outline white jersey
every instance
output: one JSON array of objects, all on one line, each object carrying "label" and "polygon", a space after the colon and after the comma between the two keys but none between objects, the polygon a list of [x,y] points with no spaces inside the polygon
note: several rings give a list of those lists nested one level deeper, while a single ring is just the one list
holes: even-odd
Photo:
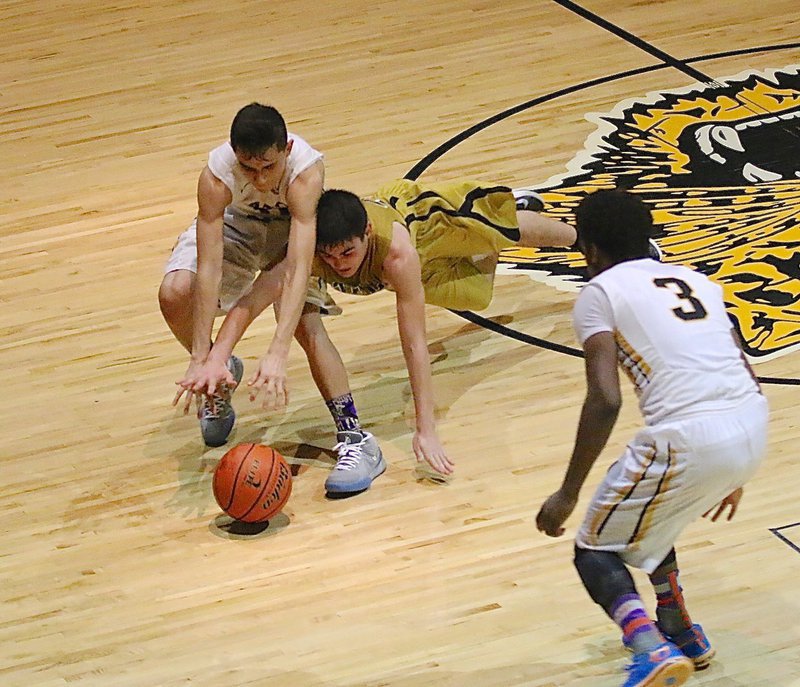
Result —
[{"label": "white jersey", "polygon": [[210,151],[208,162],[208,169],[229,188],[233,196],[232,201],[225,213],[257,219],[268,222],[277,219],[289,220],[289,213],[286,202],[286,196],[288,188],[295,178],[323,157],[322,153],[314,149],[301,137],[289,133],[288,138],[293,141],[292,148],[287,158],[285,170],[277,188],[264,192],[257,190],[250,182],[237,162],[236,156],[229,141]]},{"label": "white jersey", "polygon": [[704,412],[734,408],[759,390],[741,358],[741,353],[732,336],[732,327],[725,310],[721,288],[703,275],[686,267],[661,263],[646,258],[619,263],[597,275],[583,288],[576,302],[573,315],[576,334],[581,344],[594,334],[607,331],[615,335],[620,364],[635,385],[642,414],[647,425]]}]

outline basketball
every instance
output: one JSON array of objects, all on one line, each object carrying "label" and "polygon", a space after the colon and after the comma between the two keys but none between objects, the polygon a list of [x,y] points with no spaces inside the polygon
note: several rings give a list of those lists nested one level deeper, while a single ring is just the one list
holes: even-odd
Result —
[{"label": "basketball", "polygon": [[258,444],[249,443],[238,445],[226,452],[216,468],[213,477],[213,493],[218,504],[225,513],[239,521],[253,523],[266,521],[281,510],[289,498],[292,488],[292,478],[290,468],[283,456],[272,448]]}]

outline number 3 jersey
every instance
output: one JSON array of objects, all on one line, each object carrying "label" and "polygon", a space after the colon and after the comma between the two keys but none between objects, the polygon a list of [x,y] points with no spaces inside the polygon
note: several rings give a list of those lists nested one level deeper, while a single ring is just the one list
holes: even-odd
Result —
[{"label": "number 3 jersey", "polygon": [[646,258],[619,263],[597,275],[583,288],[574,307],[573,321],[577,337],[581,344],[598,332],[612,332],[616,340],[619,363],[634,384],[644,420],[648,426],[676,418],[734,407],[759,390],[743,361],[726,312],[720,287],[701,274],[683,266],[665,264]]}]

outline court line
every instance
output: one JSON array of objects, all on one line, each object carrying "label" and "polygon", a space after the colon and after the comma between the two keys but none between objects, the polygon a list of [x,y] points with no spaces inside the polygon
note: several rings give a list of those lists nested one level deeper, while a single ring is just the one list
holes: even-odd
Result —
[{"label": "court line", "polygon": [[793,523],[795,524],[787,525],[775,528],[768,528],[771,532],[785,543],[797,552],[800,553],[800,546],[799,546],[780,533],[780,530],[786,529],[800,525],[800,523]]},{"label": "court line", "polygon": [[676,58],[626,30],[612,23],[600,16],[569,0],[552,0],[557,4],[619,37],[634,46],[657,58],[666,64],[705,84],[712,84],[716,83],[713,78],[691,67],[683,61]]},{"label": "court line", "polygon": [[[552,0],[557,4],[624,40],[631,45],[653,56],[662,61],[667,65],[680,71],[695,79],[710,88],[723,87],[720,83],[712,77],[690,67],[687,61],[676,58],[652,44],[609,21],[603,17],[592,12],[570,0]],[[770,114],[760,103],[751,100],[744,96],[737,95],[736,99],[747,109],[755,115]],[[780,123],[777,125],[793,136],[798,136],[793,129]]]},{"label": "court line", "polygon": [[[479,315],[471,311],[449,310],[454,314],[476,325],[509,338],[574,357],[583,358],[583,353],[580,349],[548,341],[510,328]],[[759,382],[765,384],[792,385],[800,385],[800,379],[771,377],[764,377],[758,376]]]},{"label": "court line", "polygon": [[[490,126],[528,109],[566,95],[629,77],[671,68],[666,64],[657,64],[625,71],[590,80],[537,97],[497,113],[473,125],[442,143],[425,156],[408,171],[404,178],[415,180],[438,159],[461,143]],[[688,64],[729,57],[800,48],[800,42],[763,46],[726,51],[688,58],[684,62]]]},{"label": "court line", "polygon": [[548,341],[510,328],[483,317],[471,311],[449,310],[454,314],[481,327],[510,338],[529,344],[575,357],[583,358],[584,354],[581,350],[568,346]]}]

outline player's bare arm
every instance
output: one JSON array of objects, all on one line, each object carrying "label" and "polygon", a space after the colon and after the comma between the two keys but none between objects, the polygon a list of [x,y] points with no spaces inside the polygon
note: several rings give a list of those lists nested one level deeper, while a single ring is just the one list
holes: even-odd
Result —
[{"label": "player's bare arm", "polygon": [[[194,285],[193,300],[193,338],[190,364],[184,377],[178,383],[180,387],[173,402],[177,404],[182,394],[187,391],[184,411],[188,412],[192,395],[202,393],[209,386],[208,371],[204,365],[209,354],[214,317],[217,311],[223,259],[223,218],[225,209],[232,199],[231,192],[224,183],[212,174],[209,168],[205,166],[198,180],[197,197],[198,209],[196,225],[197,241],[197,271]],[[230,376],[226,369],[222,376]]]},{"label": "player's bare arm", "polygon": [[426,336],[424,291],[421,280],[419,257],[409,238],[407,229],[395,222],[391,247],[383,266],[383,279],[395,290],[399,333],[403,352],[407,367],[415,405],[416,429],[412,442],[413,450],[418,461],[426,460],[437,472],[447,475],[452,473],[454,465],[447,455],[436,432],[435,411],[432,377]]},{"label": "player's bare arm", "polygon": [[280,307],[278,311],[276,330],[266,355],[262,358],[255,373],[248,383],[251,387],[251,399],[255,399],[260,391],[264,392],[262,404],[265,409],[279,409],[288,403],[288,392],[286,374],[286,364],[293,336],[299,321],[305,301],[314,253],[316,229],[315,222],[317,203],[322,192],[324,177],[324,168],[322,162],[318,162],[294,179],[287,192],[287,205],[291,215],[290,233],[280,289]]},{"label": "player's bare arm", "polygon": [[536,517],[537,528],[550,536],[561,536],[564,532],[563,524],[575,508],[580,491],[590,470],[606,444],[616,421],[622,403],[618,373],[616,344],[612,332],[600,332],[588,338],[584,345],[587,394],[583,404],[573,451],[561,488],[547,499]]},{"label": "player's bare arm", "polygon": [[[273,269],[260,273],[249,290],[228,312],[219,330],[212,349],[207,358],[207,366],[226,374],[226,381],[232,382],[232,377],[226,365],[227,360],[251,323],[270,305],[279,297],[285,268],[285,260]],[[215,389],[210,383],[205,392],[212,396]]]}]

